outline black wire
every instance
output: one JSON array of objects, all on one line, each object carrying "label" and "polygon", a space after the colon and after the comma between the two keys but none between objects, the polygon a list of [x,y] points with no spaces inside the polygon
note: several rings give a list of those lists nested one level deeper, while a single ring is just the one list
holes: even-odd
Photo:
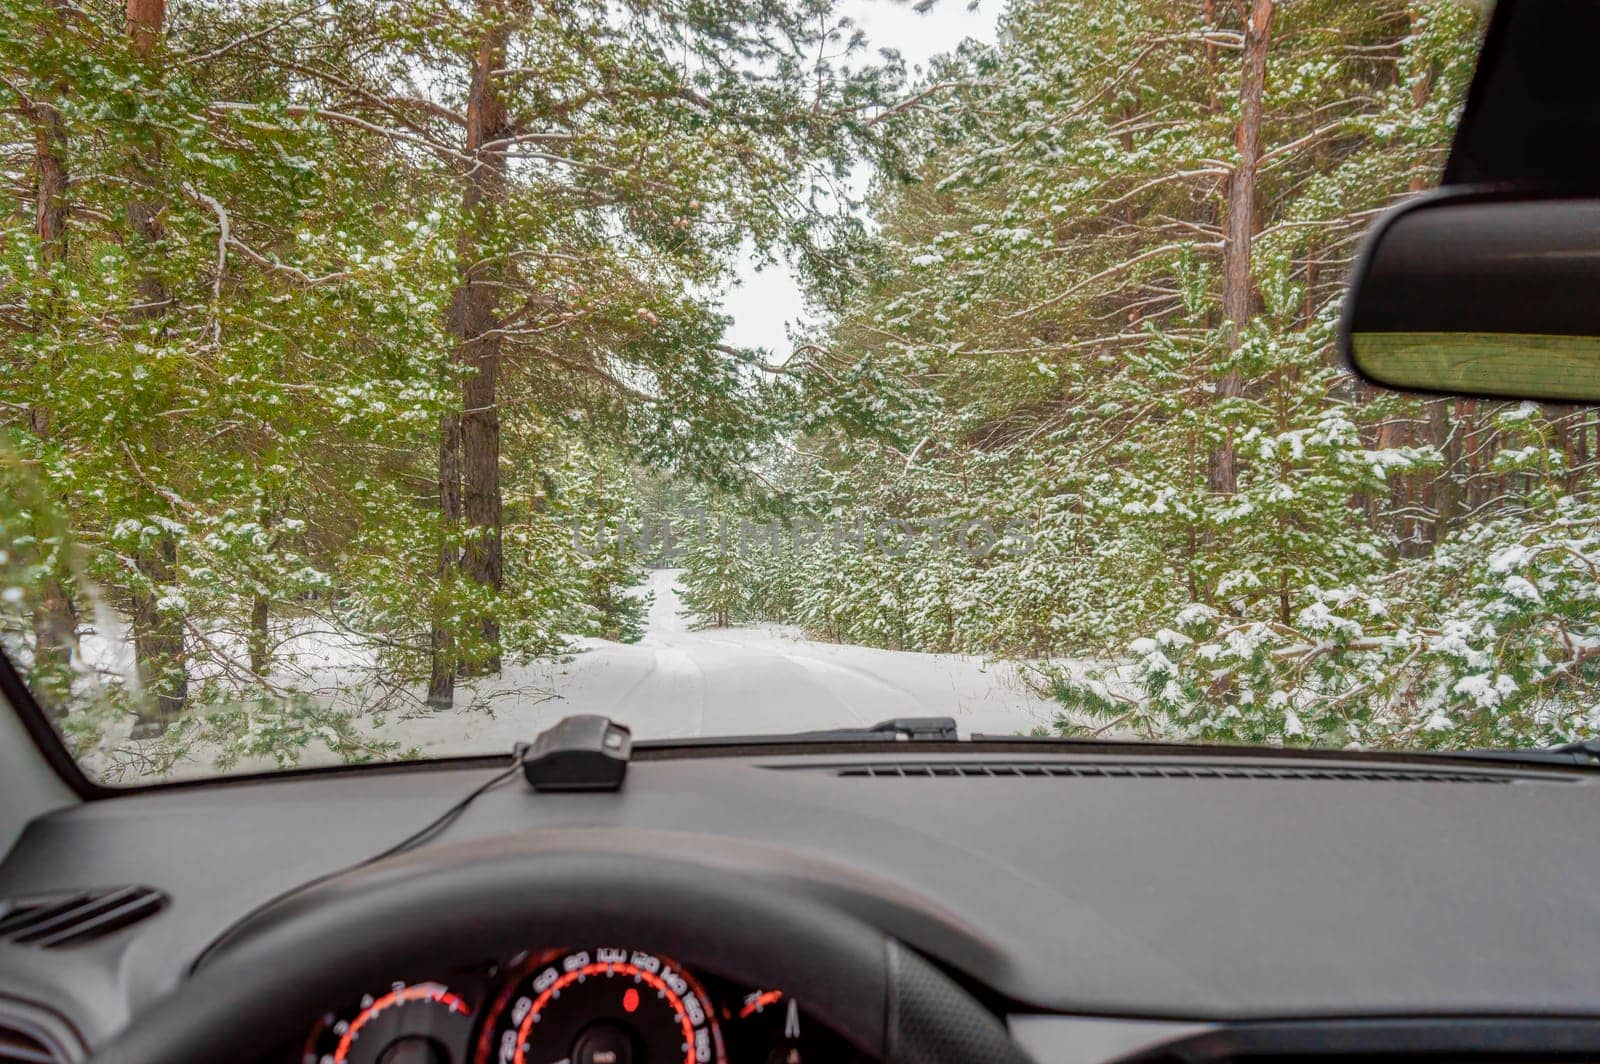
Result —
[{"label": "black wire", "polygon": [[519,751],[508,768],[484,782],[419,830],[387,849],[356,864],[353,868],[361,868],[408,851],[424,843],[452,824],[474,800],[522,770],[522,759]]},{"label": "black wire", "polygon": [[347,866],[340,867],[293,886],[253,909],[230,925],[199,954],[188,968],[191,975],[202,967],[216,954],[231,944],[241,929],[246,927],[260,915],[292,896],[316,887],[323,883],[419,846],[453,823],[475,799],[508,779],[522,769],[522,748],[520,743],[510,766],[478,786],[417,831],[385,850]]}]

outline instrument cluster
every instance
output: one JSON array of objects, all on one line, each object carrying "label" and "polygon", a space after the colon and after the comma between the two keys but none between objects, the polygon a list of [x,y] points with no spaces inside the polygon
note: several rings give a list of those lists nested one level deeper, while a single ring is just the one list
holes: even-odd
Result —
[{"label": "instrument cluster", "polygon": [[321,1016],[289,1057],[291,1064],[815,1064],[866,1061],[842,1039],[809,1018],[803,1006],[778,987],[743,988],[721,979],[697,976],[666,957],[625,947],[601,946],[525,952],[485,968],[447,973],[440,980],[380,987]]}]

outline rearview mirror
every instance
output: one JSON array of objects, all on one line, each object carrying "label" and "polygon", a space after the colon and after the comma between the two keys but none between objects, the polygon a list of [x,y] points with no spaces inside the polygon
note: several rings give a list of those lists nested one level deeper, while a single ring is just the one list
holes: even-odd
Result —
[{"label": "rearview mirror", "polygon": [[1369,235],[1351,283],[1340,328],[1340,343],[1346,363],[1370,382],[1394,389],[1568,402],[1600,401],[1600,200],[1457,192],[1438,194],[1408,203],[1380,219]]}]

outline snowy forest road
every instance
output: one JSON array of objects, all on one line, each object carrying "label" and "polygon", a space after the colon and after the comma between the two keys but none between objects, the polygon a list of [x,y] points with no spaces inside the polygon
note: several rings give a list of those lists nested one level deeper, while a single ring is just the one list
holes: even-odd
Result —
[{"label": "snowy forest road", "polygon": [[583,652],[558,664],[541,663],[524,669],[508,668],[501,679],[477,683],[454,711],[392,722],[385,736],[436,754],[508,750],[569,713],[602,713],[630,726],[638,739],[777,733],[871,724],[895,716],[951,716],[965,736],[974,732],[1017,734],[1050,723],[1059,706],[1029,690],[1011,665],[965,655],[912,653],[813,641],[794,628],[774,625],[697,630],[683,613],[676,570],[656,570],[640,593],[654,594],[645,636],[634,645],[582,639]]}]

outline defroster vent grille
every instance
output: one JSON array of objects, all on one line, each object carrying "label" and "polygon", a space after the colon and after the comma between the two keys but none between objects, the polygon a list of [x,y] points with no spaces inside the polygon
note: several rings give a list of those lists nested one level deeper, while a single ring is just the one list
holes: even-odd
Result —
[{"label": "defroster vent grille", "polygon": [[1507,772],[1476,772],[1468,770],[1422,768],[1288,766],[1095,761],[1073,762],[1041,761],[919,761],[907,760],[831,765],[829,771],[840,777],[895,778],[1066,778],[1092,780],[1128,778],[1139,779],[1203,779],[1438,783],[1503,785],[1528,781],[1549,782],[1553,777]]}]

